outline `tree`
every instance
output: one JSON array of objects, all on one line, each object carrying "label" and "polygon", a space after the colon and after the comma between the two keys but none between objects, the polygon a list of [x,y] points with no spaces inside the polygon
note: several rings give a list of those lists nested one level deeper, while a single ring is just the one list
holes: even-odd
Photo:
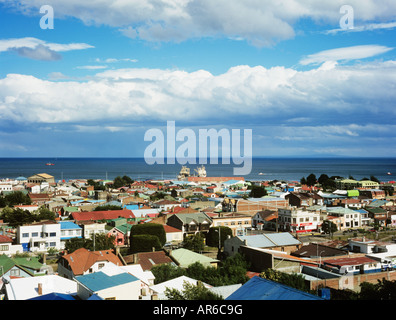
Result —
[{"label": "tree", "polygon": [[328,220],[324,220],[322,226],[323,232],[325,232],[327,234],[332,234],[338,230],[337,226],[332,222]]},{"label": "tree", "polygon": [[14,191],[4,196],[4,198],[6,202],[7,205],[11,207],[13,206],[22,204],[23,205],[29,205],[31,204],[31,200],[29,196],[20,191]]},{"label": "tree", "polygon": [[197,234],[190,236],[186,236],[183,242],[183,247],[186,249],[191,250],[197,252],[201,252],[204,248],[204,237],[201,233],[197,233]]},{"label": "tree", "polygon": [[157,264],[152,267],[150,271],[152,272],[155,277],[154,283],[156,284],[164,282],[181,276],[186,274],[185,269],[176,266],[171,264]]},{"label": "tree", "polygon": [[161,250],[162,246],[160,242],[158,237],[154,235],[142,234],[140,235],[131,235],[130,240],[130,251],[131,253],[144,252],[148,252],[153,250],[153,247],[155,251]]},{"label": "tree", "polygon": [[327,174],[321,174],[321,175],[318,179],[318,183],[322,185],[323,186],[329,178]]},{"label": "tree", "polygon": [[35,216],[30,212],[26,210],[23,210],[19,208],[11,208],[7,207],[2,210],[1,218],[12,227],[15,228],[24,224],[26,224],[33,223],[35,220]]},{"label": "tree", "polygon": [[251,191],[250,193],[250,197],[255,198],[260,198],[267,195],[267,192],[263,186],[258,186],[252,185]]},{"label": "tree", "polygon": [[308,186],[314,186],[317,182],[317,180],[315,174],[311,173],[307,178],[306,181]]},{"label": "tree", "polygon": [[271,268],[266,268],[259,276],[262,278],[283,284],[302,291],[306,292],[310,292],[309,286],[306,282],[302,274],[292,273],[291,274],[278,271]]},{"label": "tree", "polygon": [[206,235],[206,243],[208,246],[215,247],[219,247],[219,227],[220,229],[220,238],[221,236],[220,243],[221,247],[225,246],[224,245],[224,241],[230,236],[232,237],[232,231],[229,227],[225,226],[218,226],[216,227],[211,227]]},{"label": "tree", "polygon": [[379,178],[378,180],[375,176],[371,175],[370,178],[370,180],[375,182],[380,183]]},{"label": "tree", "polygon": [[176,190],[174,189],[171,190],[171,195],[173,198],[177,198],[178,195]]},{"label": "tree", "polygon": [[302,185],[306,185],[307,183],[307,181],[305,177],[302,177],[300,180],[300,184]]},{"label": "tree", "polygon": [[38,211],[38,215],[35,218],[36,221],[48,220],[55,221],[56,219],[56,214],[43,206],[41,206]]},{"label": "tree", "polygon": [[176,289],[172,289],[166,288],[165,293],[166,297],[170,300],[223,300],[222,296],[219,295],[211,291],[202,284],[204,283],[198,281],[196,286],[186,281],[184,281],[183,285],[183,289],[184,290],[180,291]]},{"label": "tree", "polygon": [[146,224],[141,224],[135,225],[131,228],[130,237],[134,236],[135,235],[152,235],[158,237],[161,247],[165,244],[166,240],[166,235],[164,227],[160,224],[150,223],[144,223]]}]

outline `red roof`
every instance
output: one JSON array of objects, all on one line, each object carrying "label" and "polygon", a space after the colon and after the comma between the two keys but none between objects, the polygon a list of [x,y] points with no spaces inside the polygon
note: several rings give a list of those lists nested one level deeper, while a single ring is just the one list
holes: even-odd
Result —
[{"label": "red roof", "polygon": [[133,210],[124,209],[122,210],[115,210],[103,211],[81,212],[74,212],[72,213],[73,219],[77,221],[98,220],[109,220],[116,219],[120,217],[126,218],[128,219],[135,218],[135,216],[132,211]]},{"label": "red roof", "polygon": [[330,264],[340,266],[360,265],[370,263],[376,263],[377,261],[368,257],[364,256],[359,256],[361,257],[347,257],[335,259],[327,259],[323,262],[326,264]]},{"label": "red roof", "polygon": [[12,239],[6,236],[2,235],[0,235],[0,243],[9,243],[13,241]]},{"label": "red roof", "polygon": [[166,233],[181,232],[183,231],[176,228],[172,227],[168,225],[164,225],[164,229]]}]

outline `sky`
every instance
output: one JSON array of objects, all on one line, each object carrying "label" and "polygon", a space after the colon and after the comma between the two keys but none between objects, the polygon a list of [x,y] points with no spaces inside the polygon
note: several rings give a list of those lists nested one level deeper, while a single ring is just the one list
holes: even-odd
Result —
[{"label": "sky", "polygon": [[200,129],[252,130],[252,156],[269,157],[396,157],[396,0],[322,0],[226,0],[92,0],[88,1],[66,0],[0,0],[0,157],[142,157],[149,143],[143,139],[147,130],[158,128],[166,133],[167,121],[175,121],[176,129],[189,128],[196,132]]}]

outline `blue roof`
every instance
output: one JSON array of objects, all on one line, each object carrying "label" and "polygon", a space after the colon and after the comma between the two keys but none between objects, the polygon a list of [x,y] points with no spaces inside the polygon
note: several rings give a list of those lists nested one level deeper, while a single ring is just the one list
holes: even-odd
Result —
[{"label": "blue roof", "polygon": [[262,278],[255,276],[229,296],[224,300],[323,300],[322,298],[293,288],[285,285]]},{"label": "blue roof", "polygon": [[118,286],[127,283],[131,282],[138,281],[138,278],[128,273],[123,273],[111,276],[108,275],[102,272],[96,272],[76,277],[76,279],[85,286],[92,291],[95,292],[108,288]]},{"label": "blue roof", "polygon": [[58,222],[61,224],[61,230],[68,229],[82,229],[81,227],[74,223],[70,221],[62,221]]},{"label": "blue roof", "polygon": [[75,299],[72,295],[59,293],[54,292],[49,294],[38,296],[27,300],[75,300]]}]

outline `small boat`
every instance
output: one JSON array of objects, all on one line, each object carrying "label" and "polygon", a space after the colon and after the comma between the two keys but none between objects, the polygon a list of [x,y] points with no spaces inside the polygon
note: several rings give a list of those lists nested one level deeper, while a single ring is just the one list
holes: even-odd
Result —
[{"label": "small boat", "polygon": [[264,175],[264,173],[260,172],[259,175]]},{"label": "small boat", "polygon": [[47,167],[48,166],[56,165],[54,163],[46,163]]},{"label": "small boat", "polygon": [[391,172],[387,172],[387,175],[392,175],[392,173]]}]

